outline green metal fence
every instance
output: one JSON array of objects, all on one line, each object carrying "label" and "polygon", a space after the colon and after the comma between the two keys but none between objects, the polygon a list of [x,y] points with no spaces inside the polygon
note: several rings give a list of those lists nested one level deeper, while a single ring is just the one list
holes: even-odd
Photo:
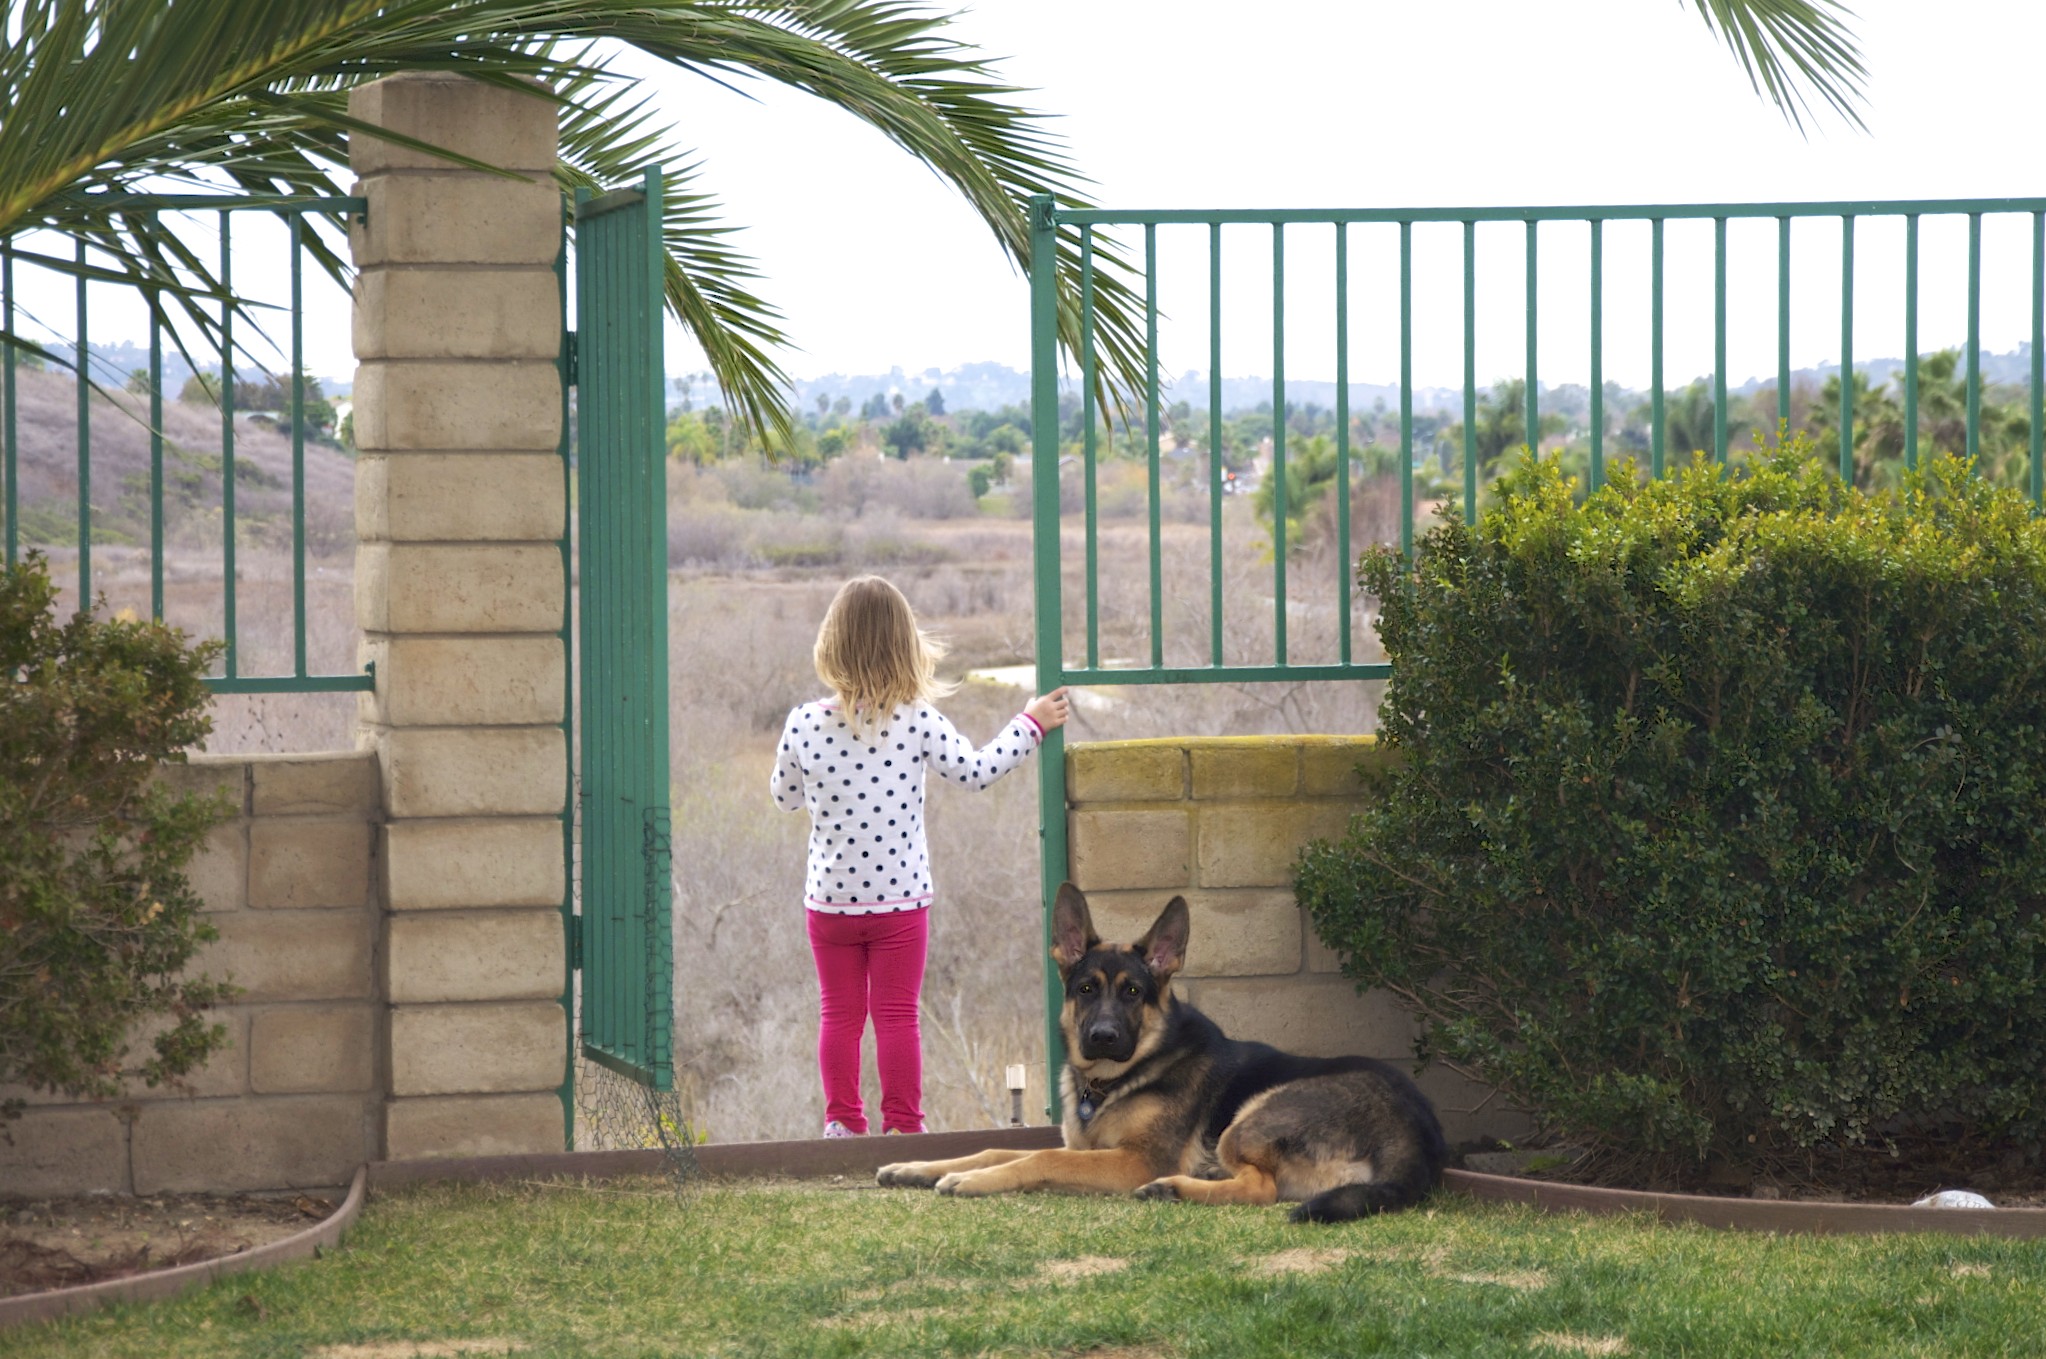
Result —
[{"label": "green metal fence", "polygon": [[[1983,219],[2015,214],[2029,233],[2030,270],[1997,283],[1999,299],[2023,289],[2030,300],[2029,457],[2025,488],[2035,505],[2042,502],[2042,358],[2046,358],[2046,198],[1730,204],[1320,210],[1125,211],[1062,209],[1043,196],[1032,203],[1033,259],[1051,259],[1061,231],[1078,230],[1081,341],[1075,369],[1083,430],[1071,470],[1062,470],[1057,301],[1052,270],[1032,273],[1033,484],[1038,687],[1384,679],[1389,665],[1356,659],[1354,634],[1362,619],[1353,594],[1350,495],[1336,494],[1334,570],[1318,603],[1340,619],[1334,655],[1304,662],[1289,653],[1288,616],[1311,603],[1288,577],[1288,260],[1327,251],[1316,267],[1332,277],[1337,488],[1353,485],[1351,340],[1360,327],[1396,327],[1399,389],[1399,549],[1412,553],[1417,506],[1414,396],[1416,229],[1460,235],[1462,275],[1462,513],[1472,519],[1478,508],[1479,231],[1521,227],[1524,237],[1524,379],[1526,441],[1539,446],[1542,305],[1584,308],[1589,368],[1589,482],[1595,488],[1606,476],[1607,227],[1648,231],[1647,279],[1628,280],[1647,301],[1648,373],[1652,407],[1647,469],[1661,476],[1672,451],[1665,407],[1666,225],[1708,221],[1712,227],[1713,428],[1709,455],[1727,458],[1729,288],[1744,300],[1773,290],[1778,419],[1791,418],[1794,225],[1835,234],[1840,271],[1838,411],[1841,476],[1854,476],[1856,295],[1869,281],[1857,277],[1856,225],[1891,218],[1902,222],[1901,314],[1903,461],[1914,468],[1919,458],[1920,224],[1927,217],[1959,217],[1966,225],[1965,449],[1971,458],[1981,449]],[[1181,652],[1198,646],[1206,663],[1168,665],[1161,549],[1160,234],[1205,236],[1208,450],[1223,443],[1225,228],[1269,233],[1272,431],[1270,660],[1242,664],[1224,656],[1223,461],[1207,457],[1209,565],[1206,637],[1171,639]],[[1132,427],[1140,421],[1147,476],[1148,606],[1146,657],[1104,664],[1096,491],[1101,434],[1094,332],[1098,235],[1142,263],[1148,366]],[[1062,732],[1054,732],[1040,760],[1043,899],[1047,937],[1053,893],[1068,874]],[[1396,232],[1396,308],[1361,318],[1350,315],[1352,228]],[[1588,293],[1562,300],[1543,296],[1541,242],[1588,227]],[[1728,224],[1752,220],[1775,222],[1775,278],[1729,280]],[[1085,558],[1076,602],[1084,622],[1069,639],[1061,537],[1061,479],[1081,479],[1079,525]],[[1060,1066],[1058,980],[1046,970],[1050,1069]]]},{"label": "green metal fence", "polygon": [[[91,289],[122,288],[138,293],[146,309],[148,363],[141,398],[125,413],[98,406],[100,419],[138,419],[146,423],[148,444],[146,503],[150,616],[163,619],[166,605],[166,478],[199,451],[171,447],[165,435],[164,376],[166,346],[184,353],[196,369],[204,353],[218,365],[219,443],[199,456],[219,464],[218,535],[221,595],[217,634],[226,644],[220,673],[207,679],[214,692],[244,694],[368,690],[374,683],[369,673],[313,673],[308,656],[304,330],[305,265],[309,254],[332,262],[333,249],[316,247],[308,217],[329,218],[336,232],[368,206],[357,197],[168,195],[127,196],[105,203],[131,219],[180,214],[215,221],[218,255],[211,288],[181,265],[198,263],[166,257],[148,265],[103,253],[102,243],[85,235],[26,237],[0,243],[0,333],[18,337],[26,315],[16,277],[31,270],[68,279],[74,295],[71,334],[39,344],[61,361],[68,348],[75,396],[75,493],[67,530],[59,533],[50,515],[23,517],[19,371],[33,351],[0,340],[0,515],[4,515],[4,554],[10,566],[33,547],[75,552],[75,599],[85,607],[105,583],[95,578],[95,550],[139,535],[108,529],[105,503],[124,489],[95,483],[93,448],[94,396],[120,389],[128,375],[94,372]],[[290,667],[287,673],[251,674],[244,653],[241,552],[248,527],[238,500],[238,483],[249,474],[236,457],[236,374],[258,367],[250,335],[237,336],[238,318],[290,366]],[[284,266],[288,300],[258,301],[235,286],[235,217],[251,212],[283,218],[290,236]],[[281,317],[289,334],[278,343],[272,318]],[[240,307],[224,305],[223,294],[240,298]]]}]

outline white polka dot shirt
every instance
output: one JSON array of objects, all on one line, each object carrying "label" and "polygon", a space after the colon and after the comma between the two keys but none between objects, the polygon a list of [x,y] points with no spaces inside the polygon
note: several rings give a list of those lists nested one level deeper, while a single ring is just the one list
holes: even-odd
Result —
[{"label": "white polka dot shirt", "polygon": [[807,809],[812,817],[805,893],[808,909],[830,913],[865,914],[922,908],[930,904],[932,889],[923,814],[926,770],[978,792],[1023,762],[1043,739],[1041,728],[1026,714],[1019,713],[988,746],[976,750],[934,706],[920,701],[899,706],[880,730],[858,738],[834,699],[808,702],[792,710],[783,729],[771,790],[776,804],[785,811]]}]

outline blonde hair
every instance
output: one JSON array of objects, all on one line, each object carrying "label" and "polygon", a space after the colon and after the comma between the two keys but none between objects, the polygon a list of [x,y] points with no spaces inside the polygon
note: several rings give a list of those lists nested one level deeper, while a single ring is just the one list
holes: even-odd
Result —
[{"label": "blonde hair", "polygon": [[816,675],[833,691],[855,732],[880,726],[903,703],[944,697],[956,687],[937,680],[934,668],[947,648],[922,630],[907,599],[885,578],[869,575],[847,581],[834,597],[820,628],[813,653]]}]

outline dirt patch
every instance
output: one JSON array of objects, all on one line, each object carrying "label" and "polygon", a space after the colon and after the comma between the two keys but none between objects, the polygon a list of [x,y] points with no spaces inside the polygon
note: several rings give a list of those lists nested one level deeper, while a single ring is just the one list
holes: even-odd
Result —
[{"label": "dirt patch", "polygon": [[1039,1270],[1040,1277],[1052,1282],[1066,1283],[1118,1272],[1128,1267],[1129,1260],[1110,1257],[1086,1256],[1073,1259],[1046,1262]]},{"label": "dirt patch", "polygon": [[1311,1248],[1303,1247],[1279,1251],[1251,1262],[1253,1269],[1258,1273],[1275,1275],[1322,1272],[1335,1266],[1351,1256],[1352,1252],[1341,1248]]},{"label": "dirt patch", "polygon": [[1625,1355],[1630,1352],[1627,1342],[1621,1337],[1598,1337],[1556,1332],[1539,1332],[1532,1339],[1531,1344],[1538,1349],[1550,1349],[1568,1353],[1601,1356]]},{"label": "dirt patch", "polygon": [[327,1198],[304,1194],[279,1196],[169,1194],[141,1197],[105,1195],[10,1201],[0,1205],[0,1298],[89,1284],[241,1253],[297,1233],[332,1215],[337,1203]]},{"label": "dirt patch", "polygon": [[317,1347],[307,1352],[307,1359],[456,1359],[461,1356],[492,1355],[514,1355],[525,1349],[522,1343],[503,1339],[453,1339],[451,1340],[385,1341],[357,1344],[345,1344]]}]

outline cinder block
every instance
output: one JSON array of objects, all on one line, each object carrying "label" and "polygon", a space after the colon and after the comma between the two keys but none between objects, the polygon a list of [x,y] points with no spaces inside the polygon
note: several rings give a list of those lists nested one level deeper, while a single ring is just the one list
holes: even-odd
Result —
[{"label": "cinder block", "polygon": [[366,452],[554,452],[558,447],[562,422],[560,378],[554,362],[537,360],[459,361],[378,361],[359,363],[354,388],[358,446]]},{"label": "cinder block", "polygon": [[1189,751],[1194,799],[1242,798],[1290,798],[1295,794],[1299,780],[1299,756],[1292,743],[1263,737],[1205,739],[1192,745]]},{"label": "cinder block", "polygon": [[565,894],[564,850],[559,819],[537,817],[497,819],[426,819],[394,822],[383,828],[387,908],[394,912],[474,907],[557,907]]},{"label": "cinder block", "polygon": [[408,1006],[394,1009],[391,1015],[391,1094],[398,1095],[480,1094],[556,1089],[563,1079],[566,1045],[566,1021],[560,1004],[550,1001],[526,1001],[509,1003]]},{"label": "cinder block", "polygon": [[305,1096],[145,1104],[133,1128],[134,1188],[137,1193],[314,1187],[343,1185],[372,1153],[370,1107],[363,1096]]},{"label": "cinder block", "polygon": [[[200,1067],[173,1082],[152,1088],[138,1078],[125,1083],[126,1099],[139,1100],[174,1098],[207,1098],[240,1095],[248,1089],[248,1018],[246,1010],[237,1006],[206,1013],[207,1024],[219,1023],[226,1029],[227,1045],[216,1052]],[[174,1026],[169,1016],[157,1016],[137,1026],[130,1034],[123,1064],[132,1069],[153,1056],[156,1036]]]},{"label": "cinder block", "polygon": [[[488,84],[449,72],[400,72],[351,89],[348,104],[350,116],[499,168],[551,174],[556,157],[558,107],[543,96]],[[454,169],[447,159],[366,134],[350,137],[350,165],[357,175],[393,169]]]},{"label": "cinder block", "polygon": [[1197,813],[1198,883],[1204,887],[1291,887],[1300,850],[1313,839],[1337,839],[1347,826],[1351,807],[1337,802],[1202,803]]},{"label": "cinder block", "polygon": [[184,869],[185,876],[209,913],[240,912],[247,904],[248,821],[236,819],[217,826],[209,832]]},{"label": "cinder block", "polygon": [[1151,926],[1172,895],[1185,895],[1189,905],[1190,930],[1186,965],[1181,975],[1188,977],[1290,975],[1300,972],[1302,957],[1301,913],[1290,892],[1256,889],[1175,891],[1153,889],[1138,891],[1089,892],[1088,901],[1095,928],[1105,940],[1134,944]]},{"label": "cinder block", "polygon": [[441,1157],[507,1155],[563,1151],[565,1140],[565,1117],[561,1098],[552,1092],[488,1096],[397,1098],[385,1104],[384,1156],[393,1160]]},{"label": "cinder block", "polygon": [[450,453],[410,452],[366,455],[358,460],[355,488],[358,537],[363,541],[461,542],[466,541],[556,541],[563,535],[566,512],[566,491],[561,459],[556,453],[482,452]]},{"label": "cinder block", "polygon": [[559,285],[552,268],[485,268],[395,266],[365,270],[357,279],[353,325],[354,351],[357,359],[555,359],[562,343]]},{"label": "cinder block", "polygon": [[1331,796],[1363,799],[1369,795],[1369,782],[1360,772],[1377,775],[1389,772],[1399,759],[1372,734],[1355,737],[1310,736],[1298,738],[1302,779],[1300,792],[1307,796]]},{"label": "cinder block", "polygon": [[1361,1055],[1392,1061],[1411,1058],[1416,1026],[1387,993],[1375,990],[1360,995],[1352,984],[1342,978],[1286,979],[1190,979],[1184,986],[1186,997],[1234,1038],[1262,1041],[1291,1052],[1314,1056]]},{"label": "cinder block", "polygon": [[372,826],[362,819],[275,817],[253,821],[250,826],[249,905],[253,908],[361,908],[372,902]]},{"label": "cinder block", "polygon": [[1074,881],[1086,891],[1122,888],[1159,888],[1177,890],[1191,882],[1191,820],[1186,810],[1081,810],[1070,812],[1070,870]]},{"label": "cinder block", "polygon": [[252,1016],[249,1059],[251,1088],[263,1095],[369,1091],[374,1082],[376,1010],[369,1004],[296,1006],[260,1010]]},{"label": "cinder block", "polygon": [[1486,1137],[1516,1142],[1534,1132],[1533,1120],[1489,1086],[1476,1082],[1436,1061],[1415,1075],[1409,1055],[1393,1064],[1414,1077],[1416,1084],[1434,1105],[1448,1141],[1453,1145]]},{"label": "cinder block", "polygon": [[368,218],[351,224],[350,241],[356,264],[364,271],[387,265],[551,265],[561,246],[561,196],[549,173],[514,179],[456,170],[446,173],[423,172],[366,177],[360,189],[369,202]]},{"label": "cinder block", "polygon": [[210,755],[193,752],[182,761],[166,762],[158,766],[155,779],[176,794],[218,795],[224,798],[233,816],[241,816],[247,811],[248,757],[239,755]]},{"label": "cinder block", "polygon": [[80,1109],[30,1109],[5,1126],[5,1136],[0,1136],[0,1194],[24,1197],[129,1192],[128,1130],[115,1106]]},{"label": "cinder block", "polygon": [[562,625],[565,589],[559,548],[551,544],[460,545],[364,543],[357,551],[356,605],[359,625],[369,633],[558,633]]},{"label": "cinder block", "polygon": [[563,922],[557,910],[516,910],[487,912],[440,912],[392,916],[387,934],[389,999],[398,1004],[523,999],[551,999],[561,996],[565,983],[565,947]]},{"label": "cinder block", "polygon": [[1135,740],[1079,744],[1066,748],[1067,803],[1074,805],[1102,802],[1178,801],[1186,796],[1186,750],[1179,740]]},{"label": "cinder block", "polygon": [[564,735],[559,726],[509,728],[395,728],[381,732],[386,807],[391,818],[509,816],[558,814],[564,806],[566,791]]},{"label": "cinder block", "polygon": [[379,810],[379,785],[373,752],[339,752],[307,755],[253,755],[248,757],[253,786],[252,809],[255,816],[352,816],[368,820]]},{"label": "cinder block", "polygon": [[411,636],[401,634],[370,637],[364,644],[364,658],[375,663],[378,684],[373,695],[365,696],[364,719],[378,725],[418,726],[542,725],[561,721],[565,705],[566,681],[561,638],[544,634],[509,636]]},{"label": "cinder block", "polygon": [[203,947],[188,971],[217,980],[229,980],[243,989],[237,1000],[251,1004],[281,1001],[368,999],[372,993],[372,917],[368,911],[251,911],[214,919],[220,938]]}]

